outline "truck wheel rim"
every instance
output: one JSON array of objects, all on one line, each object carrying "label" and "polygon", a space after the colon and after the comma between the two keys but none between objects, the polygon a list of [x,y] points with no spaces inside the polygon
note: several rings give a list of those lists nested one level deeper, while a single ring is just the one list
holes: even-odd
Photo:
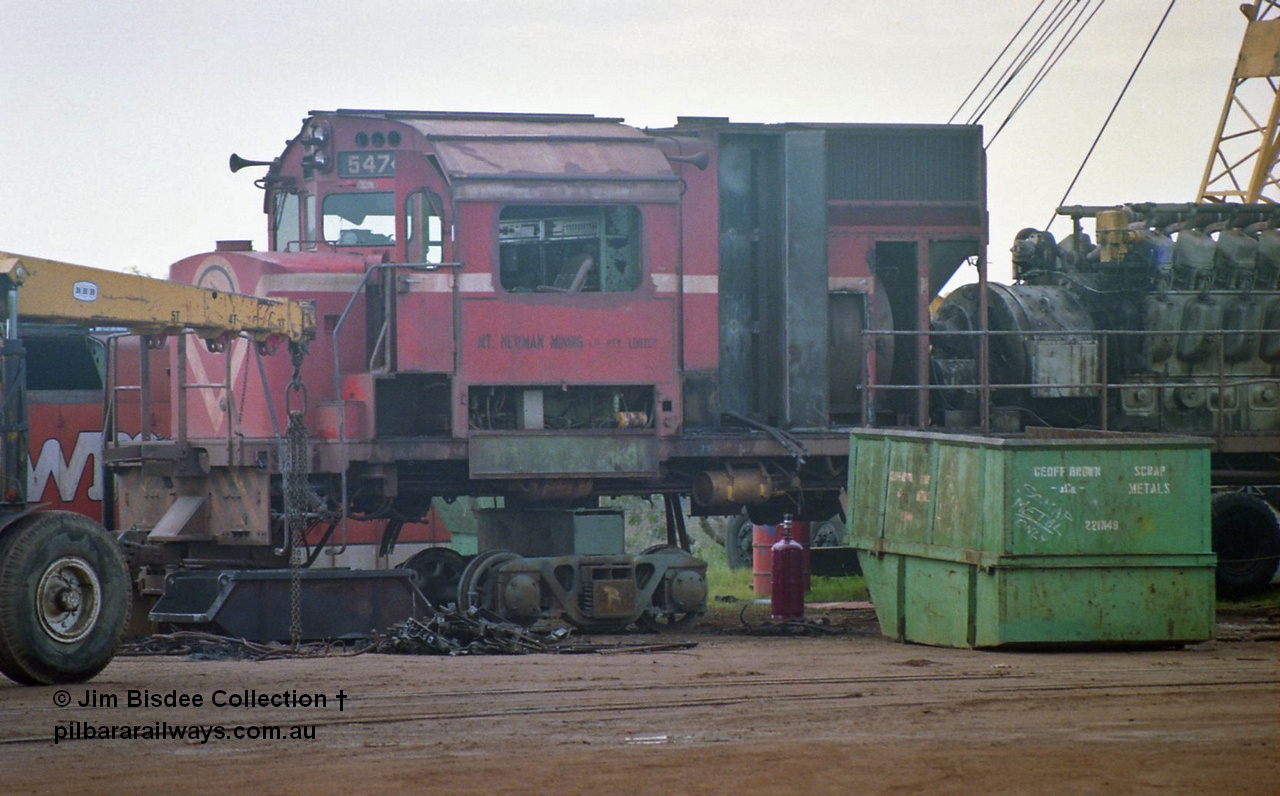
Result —
[{"label": "truck wheel rim", "polygon": [[74,643],[88,635],[95,625],[101,609],[102,589],[99,579],[89,563],[79,557],[67,556],[54,561],[46,568],[39,581],[36,593],[36,608],[41,625],[50,638],[63,643]]}]

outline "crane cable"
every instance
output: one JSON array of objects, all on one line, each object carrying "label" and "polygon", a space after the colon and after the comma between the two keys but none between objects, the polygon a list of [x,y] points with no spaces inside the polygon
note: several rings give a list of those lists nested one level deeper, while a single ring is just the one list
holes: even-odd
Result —
[{"label": "crane cable", "polygon": [[1046,0],[1040,0],[1036,7],[1027,18],[984,72],[948,120],[948,124],[954,123],[956,118],[973,97],[983,83],[1026,27],[1043,6]]},{"label": "crane cable", "polygon": [[[1053,31],[1055,20],[1059,19],[1067,3],[1072,0],[1058,0],[1057,4],[1040,23],[998,78],[994,80],[976,111],[972,112],[965,123],[978,124],[995,102],[999,98],[1030,60],[1037,54],[1045,39]],[[1033,13],[1019,30],[1023,30],[1037,11]],[[1008,44],[1012,45],[1014,40]]]},{"label": "crane cable", "polygon": [[1078,12],[1063,36],[1054,47],[1047,61],[1042,65],[994,133],[987,142],[984,149],[989,147],[1010,122],[1016,113],[1030,97],[1075,42],[1088,24],[1103,6],[1105,0],[1099,0],[1087,17],[1083,17],[1089,3],[1079,7]]},{"label": "crane cable", "polygon": [[1059,0],[1058,5],[1040,25],[1031,39],[1023,47],[1014,63],[1008,66],[997,85],[993,87],[983,105],[970,119],[969,124],[977,124],[1027,65],[1038,55],[1045,44],[1056,33],[1069,9],[1069,4],[1080,0]]},{"label": "crane cable", "polygon": [[[1060,59],[1106,0],[1076,0],[1059,0],[1039,22],[997,78],[991,79],[991,84],[973,112],[967,117],[966,124],[976,124],[989,112],[995,103],[1013,84],[1017,78],[1046,47],[1053,43],[1050,53],[1001,125],[1002,129]],[[1040,0],[966,96],[947,123],[953,122],[970,102],[1007,54],[1045,7],[1046,0]],[[1094,10],[1085,19],[1084,14],[1092,5]],[[1059,33],[1066,23],[1066,32]]]},{"label": "crane cable", "polygon": [[[1122,89],[1065,192],[1055,207],[1060,207],[1064,205],[1068,196],[1078,180],[1128,89],[1174,7],[1176,0],[1170,0],[1169,4],[1124,85]],[[1051,226],[1057,215],[1056,211],[1045,226],[1046,230]]]}]

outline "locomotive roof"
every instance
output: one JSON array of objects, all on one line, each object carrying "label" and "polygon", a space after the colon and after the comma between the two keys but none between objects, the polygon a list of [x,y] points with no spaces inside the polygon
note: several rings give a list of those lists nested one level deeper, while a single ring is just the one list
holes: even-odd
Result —
[{"label": "locomotive roof", "polygon": [[600,118],[589,115],[537,115],[418,112],[346,109],[337,111],[312,113],[385,119],[407,125],[427,139],[458,199],[478,201],[515,201],[552,196],[561,201],[644,202],[678,202],[680,181],[651,136],[614,118]]}]

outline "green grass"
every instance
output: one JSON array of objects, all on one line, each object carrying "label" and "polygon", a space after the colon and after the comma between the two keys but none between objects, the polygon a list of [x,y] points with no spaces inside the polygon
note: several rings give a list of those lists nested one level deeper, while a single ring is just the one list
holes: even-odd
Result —
[{"label": "green grass", "polygon": [[[739,602],[757,599],[752,587],[753,576],[750,568],[730,569],[722,556],[707,556],[708,568],[707,572],[710,601],[718,597],[732,597]],[[863,577],[811,577],[811,589],[804,599],[809,603],[859,601],[868,599]]]},{"label": "green grass", "polygon": [[[714,604],[716,596],[731,597],[738,603],[757,599],[752,589],[752,573],[750,567],[737,570],[729,570],[725,548],[712,537],[722,538],[728,526],[735,521],[736,517],[689,517],[688,530],[692,543],[692,553],[708,563],[709,601]],[[601,505],[623,510],[626,518],[626,550],[637,551],[666,541],[665,517],[661,501],[628,497],[604,500]],[[867,592],[862,577],[816,577],[811,579],[811,591],[806,597],[807,603],[857,601],[867,599]]]},{"label": "green grass", "polygon": [[[769,607],[750,606],[757,597],[752,590],[752,571],[747,568],[730,570],[723,558],[709,557],[708,562],[708,611],[703,623],[710,626],[735,627],[742,620],[754,625],[769,618]],[[806,604],[833,602],[861,601],[867,599],[867,592],[863,578],[859,577],[815,577],[811,579],[811,592],[805,596]],[[727,596],[733,601],[724,601]]]}]

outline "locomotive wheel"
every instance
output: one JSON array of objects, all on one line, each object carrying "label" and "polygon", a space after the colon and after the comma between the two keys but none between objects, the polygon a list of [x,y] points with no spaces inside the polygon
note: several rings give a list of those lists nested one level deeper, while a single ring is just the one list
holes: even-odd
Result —
[{"label": "locomotive wheel", "polygon": [[408,558],[400,567],[412,570],[416,574],[419,591],[436,607],[442,607],[456,600],[461,576],[466,566],[466,562],[462,555],[449,548],[435,547],[425,549]]},{"label": "locomotive wheel", "polygon": [[98,525],[84,516],[62,511],[37,513],[22,518],[0,538],[0,672],[21,684],[32,685],[84,682],[100,672],[111,660],[119,647],[129,614],[132,593],[127,566],[114,540]]},{"label": "locomotive wheel", "polygon": [[457,606],[460,611],[465,611],[474,606],[496,612],[497,604],[493,578],[496,568],[510,561],[520,559],[519,555],[511,551],[498,549],[484,552],[473,558],[463,571],[458,581],[457,594]]},{"label": "locomotive wheel", "polygon": [[1280,560],[1280,518],[1267,502],[1257,495],[1242,491],[1217,495],[1212,502],[1212,547],[1218,558],[1216,573],[1217,590],[1220,597],[1231,599],[1243,597],[1266,588],[1276,573]]},{"label": "locomotive wheel", "polygon": [[725,537],[725,545],[729,569],[738,569],[751,566],[753,558],[753,526],[750,518],[745,515],[741,515],[731,519]]},{"label": "locomotive wheel", "polygon": [[[636,625],[643,630],[660,633],[676,632],[693,626],[703,617],[705,611],[673,612],[664,612],[656,606],[651,605],[645,609],[635,621]],[[677,547],[663,544],[658,544],[650,547],[642,551],[641,555],[645,556],[669,550],[684,556],[684,551]],[[748,520],[747,526],[749,530],[751,526]]]}]

